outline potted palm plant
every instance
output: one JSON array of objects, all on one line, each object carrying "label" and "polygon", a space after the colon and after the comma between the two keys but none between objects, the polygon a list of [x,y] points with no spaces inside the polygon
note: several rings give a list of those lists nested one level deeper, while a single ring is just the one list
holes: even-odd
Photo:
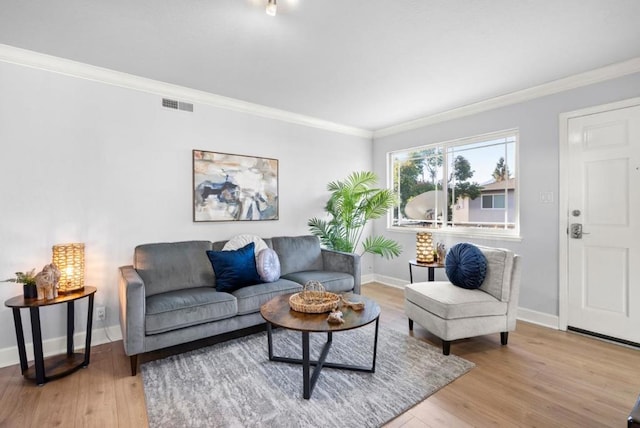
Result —
[{"label": "potted palm plant", "polygon": [[25,298],[37,298],[37,292],[35,275],[35,268],[30,271],[26,272],[15,272],[15,278],[6,279],[5,282],[23,283],[23,293]]},{"label": "potted palm plant", "polygon": [[[325,206],[325,210],[330,217],[326,219],[312,218],[307,222],[312,234],[319,237],[322,244],[326,247],[333,250],[356,253],[358,249],[363,230],[368,221],[384,216],[393,205],[395,198],[394,193],[387,189],[381,189],[373,187],[377,181],[377,176],[371,172],[364,171],[351,173],[345,180],[330,182],[327,187],[331,195]],[[401,255],[402,247],[396,241],[380,236],[370,236],[363,241],[361,254],[368,253],[375,254],[389,259]]]}]

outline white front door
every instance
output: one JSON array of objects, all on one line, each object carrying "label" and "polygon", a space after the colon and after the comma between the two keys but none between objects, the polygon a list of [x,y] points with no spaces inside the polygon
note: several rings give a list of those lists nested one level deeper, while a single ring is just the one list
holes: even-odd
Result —
[{"label": "white front door", "polygon": [[567,208],[567,250],[568,326],[640,344],[640,105],[570,117],[567,122],[567,162],[563,167],[568,167]]}]

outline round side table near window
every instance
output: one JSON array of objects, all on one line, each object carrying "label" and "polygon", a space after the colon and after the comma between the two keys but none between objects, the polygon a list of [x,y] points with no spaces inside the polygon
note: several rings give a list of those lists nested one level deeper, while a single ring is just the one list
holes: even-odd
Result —
[{"label": "round side table near window", "polygon": [[[6,306],[12,309],[13,313],[21,371],[24,377],[35,381],[38,385],[42,385],[48,381],[64,376],[89,365],[90,355],[94,297],[96,291],[96,287],[86,286],[81,290],[66,294],[60,294],[57,298],[46,300],[38,300],[34,298],[26,298],[22,295],[16,296],[4,302]],[[43,357],[43,350],[40,317],[40,307],[57,305],[62,303],[67,303],[67,353],[46,358]],[[73,339],[75,318],[75,301],[88,297],[87,326],[84,354],[74,353]],[[20,309],[29,309],[33,341],[34,365],[29,368],[28,364]]]},{"label": "round side table near window", "polygon": [[439,268],[443,268],[445,267],[444,263],[435,262],[429,263],[418,262],[414,259],[409,261],[410,283],[414,283],[412,270],[413,266],[424,268],[428,268],[428,281],[433,282],[435,279],[435,269]]}]

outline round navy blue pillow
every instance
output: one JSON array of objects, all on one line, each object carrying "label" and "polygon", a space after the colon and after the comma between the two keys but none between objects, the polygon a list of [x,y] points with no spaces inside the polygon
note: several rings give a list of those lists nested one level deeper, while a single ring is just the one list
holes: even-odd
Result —
[{"label": "round navy blue pillow", "polygon": [[479,248],[469,243],[459,243],[450,248],[445,260],[445,270],[450,282],[459,287],[470,289],[476,289],[481,286],[486,276],[487,266],[486,258]]}]

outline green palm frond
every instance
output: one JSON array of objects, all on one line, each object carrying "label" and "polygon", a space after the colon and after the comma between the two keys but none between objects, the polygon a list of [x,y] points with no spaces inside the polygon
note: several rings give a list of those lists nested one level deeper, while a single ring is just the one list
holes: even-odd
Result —
[{"label": "green palm frond", "polygon": [[399,256],[402,252],[402,248],[397,242],[387,238],[380,236],[366,238],[363,243],[364,251],[370,253],[379,255],[388,259]]},{"label": "green palm frond", "polygon": [[[325,210],[329,216],[328,220],[313,218],[309,220],[308,225],[312,234],[319,237],[322,244],[327,248],[348,252],[355,252],[358,247],[364,228],[369,220],[376,219],[384,216],[394,203],[396,196],[391,190],[371,187],[377,182],[377,177],[374,173],[366,171],[358,171],[351,174],[345,180],[329,182],[327,189],[332,193],[325,206]],[[395,241],[381,237],[367,239],[363,245],[364,252],[368,252],[388,258],[398,256],[402,250]]]}]

